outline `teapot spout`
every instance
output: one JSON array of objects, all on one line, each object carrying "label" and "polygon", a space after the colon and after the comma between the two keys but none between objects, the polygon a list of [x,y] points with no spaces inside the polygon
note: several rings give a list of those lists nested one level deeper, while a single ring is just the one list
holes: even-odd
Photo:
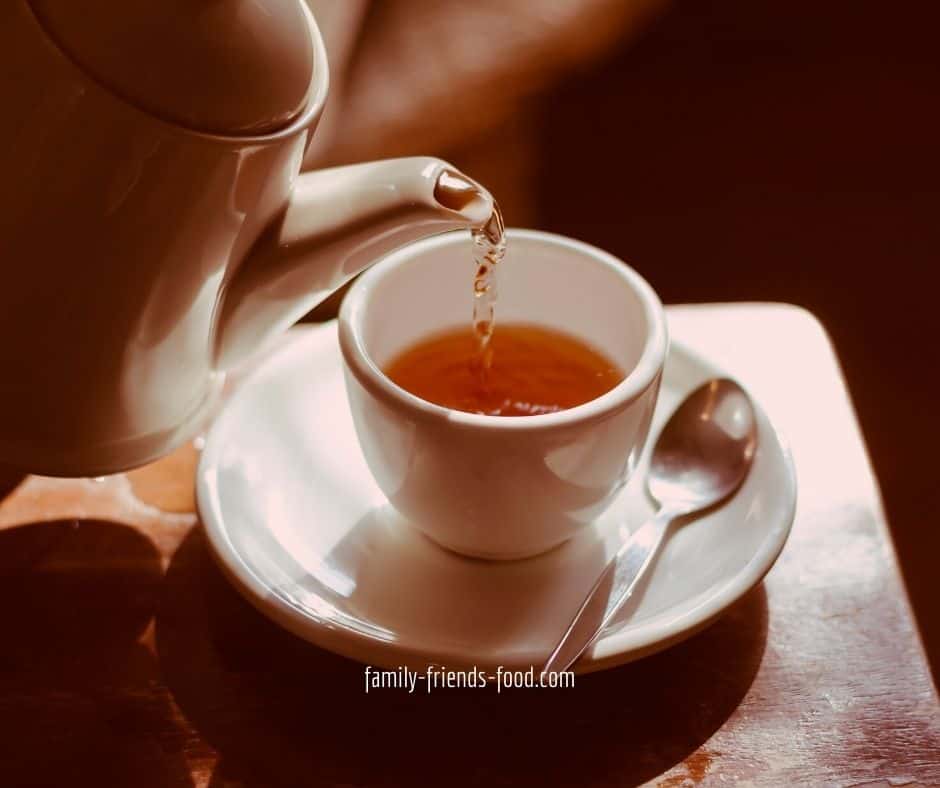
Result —
[{"label": "teapot spout", "polygon": [[462,228],[483,227],[494,211],[493,199],[486,190],[443,160],[426,157],[411,157],[338,167],[299,175],[287,206],[223,286],[216,318],[215,366],[228,370],[275,335],[279,334],[350,279],[390,251],[426,235]]}]

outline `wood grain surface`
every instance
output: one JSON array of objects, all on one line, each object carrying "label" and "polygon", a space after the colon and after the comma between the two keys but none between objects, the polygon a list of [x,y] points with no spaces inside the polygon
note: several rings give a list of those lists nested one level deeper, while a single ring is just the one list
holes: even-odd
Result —
[{"label": "wood grain surface", "polygon": [[805,312],[773,304],[671,308],[672,336],[712,355],[751,389],[790,441],[798,469],[800,500],[791,540],[766,580],[708,630],[656,657],[579,680],[571,690],[442,691],[429,695],[363,692],[363,667],[301,642],[263,618],[231,589],[211,560],[193,505],[190,483],[199,452],[192,445],[145,469],[97,480],[63,480],[0,474],[0,786],[284,786],[637,785],[940,785],[940,711],[899,578],[870,467],[833,352],[817,323]]}]

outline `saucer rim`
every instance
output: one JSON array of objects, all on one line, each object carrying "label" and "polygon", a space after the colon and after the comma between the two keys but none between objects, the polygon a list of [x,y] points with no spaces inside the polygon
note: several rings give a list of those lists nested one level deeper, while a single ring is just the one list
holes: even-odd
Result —
[{"label": "saucer rim", "polygon": [[[452,667],[480,665],[482,661],[440,647],[429,649],[411,639],[391,641],[371,636],[340,621],[347,615],[338,609],[333,617],[298,609],[277,593],[277,589],[256,574],[232,544],[223,521],[215,475],[222,434],[231,405],[285,357],[321,333],[337,329],[335,320],[313,327],[305,327],[252,371],[224,407],[207,433],[196,476],[196,499],[198,512],[212,557],[235,589],[262,614],[305,641],[361,663],[390,668],[443,664]],[[786,511],[777,510],[779,520],[741,570],[727,577],[716,592],[708,592],[701,602],[677,616],[666,611],[667,619],[657,622],[658,616],[638,627],[627,626],[603,636],[575,667],[575,673],[585,674],[625,664],[668,648],[703,630],[760,583],[779,558],[792,529],[797,504],[797,477],[789,443],[757,400],[753,400],[760,420],[775,440],[786,479],[785,489],[778,491]],[[674,354],[682,355],[711,375],[728,376],[718,365],[672,336],[665,362]],[[520,653],[501,663],[508,667],[535,665],[542,658]]]}]

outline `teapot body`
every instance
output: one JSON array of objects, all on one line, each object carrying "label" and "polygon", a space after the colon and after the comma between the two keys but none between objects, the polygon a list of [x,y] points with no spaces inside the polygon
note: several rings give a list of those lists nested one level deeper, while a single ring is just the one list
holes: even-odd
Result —
[{"label": "teapot body", "polygon": [[313,126],[317,107],[291,129],[259,139],[227,138],[199,133],[156,119],[98,85],[66,57],[44,33],[24,2],[13,1],[0,13],[6,63],[0,77],[5,116],[0,133],[0,458],[42,473],[88,475],[159,456],[200,415],[218,381],[212,373],[215,312],[221,288],[275,216],[285,207]]},{"label": "teapot body", "polygon": [[[0,464],[46,475],[94,476],[126,469],[160,457],[191,435],[212,402],[224,373],[387,251],[430,233],[483,224],[493,209],[492,197],[438,158],[417,157],[365,163],[300,174],[300,165],[329,90],[325,47],[309,10],[301,4],[313,47],[313,65],[307,103],[296,118],[269,134],[228,136],[200,131],[151,113],[91,77],[58,46],[24,0],[0,1],[0,41],[5,59],[0,74],[0,264]],[[239,100],[238,84],[222,100]]]}]

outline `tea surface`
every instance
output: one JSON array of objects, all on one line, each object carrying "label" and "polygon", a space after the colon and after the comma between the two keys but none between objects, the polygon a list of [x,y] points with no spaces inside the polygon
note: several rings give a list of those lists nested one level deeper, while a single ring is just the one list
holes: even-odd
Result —
[{"label": "tea surface", "polygon": [[474,413],[502,416],[525,416],[552,413],[580,405],[604,394],[624,379],[624,373],[616,364],[586,343],[570,335],[537,324],[502,324],[490,337],[486,363],[480,356],[480,336],[473,327],[459,328],[428,336],[404,351],[385,366],[385,372],[392,381],[420,398],[448,408]]}]

